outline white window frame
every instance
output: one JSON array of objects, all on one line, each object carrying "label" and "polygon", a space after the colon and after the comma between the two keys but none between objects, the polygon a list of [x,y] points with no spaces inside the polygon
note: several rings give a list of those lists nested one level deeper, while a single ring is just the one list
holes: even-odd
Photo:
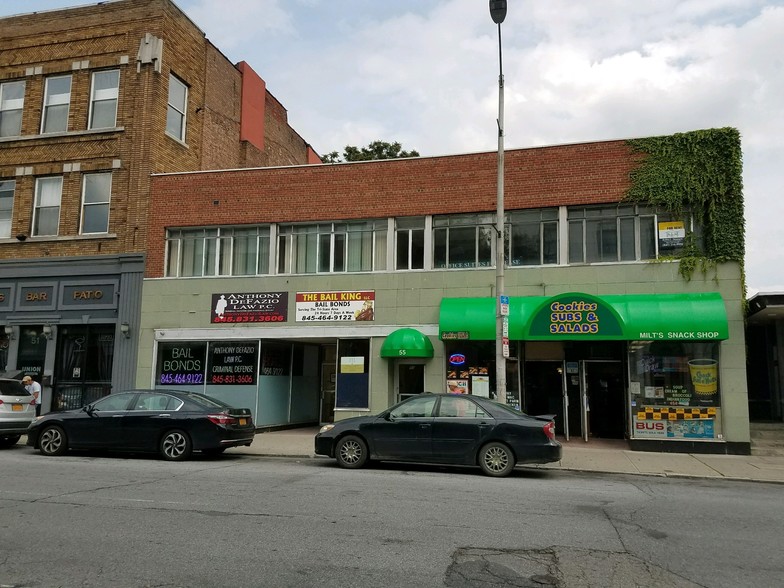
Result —
[{"label": "white window frame", "polygon": [[[112,69],[93,72],[91,82],[91,92],[88,122],[89,120],[88,129],[111,128],[116,127],[117,112],[119,91],[120,75],[119,69]],[[94,116],[96,104],[112,102],[114,102],[114,114],[111,125],[101,126],[95,126]],[[116,83],[113,88],[96,89],[96,76],[106,76],[108,74],[115,74],[116,78]]]},{"label": "white window frame", "polygon": [[[0,238],[10,238],[11,236],[16,180],[4,180],[0,179]],[[7,200],[10,201],[10,206],[5,206],[3,202]]]},{"label": "white window frame", "polygon": [[[72,77],[69,73],[68,75],[52,76],[46,79],[44,97],[43,108],[41,120],[41,134],[47,133],[68,132],[68,121],[70,109],[70,101],[72,89]],[[50,109],[61,105],[66,105],[65,114],[65,128],[47,131],[45,130],[50,117]],[[53,80],[66,78],[69,80],[69,88],[67,93],[53,94],[50,93],[50,84]]]},{"label": "white window frame", "polygon": [[[21,135],[22,121],[22,116],[24,104],[24,97],[26,86],[25,80],[14,80],[0,83],[0,137],[13,137]],[[14,133],[2,134],[2,118],[8,114],[19,111],[19,129]],[[7,98],[8,88],[12,86],[22,86],[22,97],[13,99]]]},{"label": "white window frame", "polygon": [[[386,271],[387,267],[389,240],[389,222],[383,219],[368,219],[361,221],[340,221],[290,225],[278,225],[277,230],[277,253],[279,257],[276,265],[278,274],[295,275],[341,273],[360,273]],[[369,256],[371,268],[350,269],[356,262],[356,253],[358,249]],[[356,247],[356,238],[370,238],[370,252],[366,251],[362,245]]]},{"label": "white window frame", "polygon": [[[185,142],[187,118],[187,109],[189,89],[185,83],[174,75],[170,73],[169,80],[169,87],[167,103],[167,111],[166,134],[182,142]],[[179,135],[175,134],[169,130],[169,121],[170,117],[176,117],[179,121],[181,125]],[[176,87],[182,87],[183,91],[183,99],[182,104],[173,104],[173,95],[172,90]]]},{"label": "white window frame", "polygon": [[[433,236],[431,253],[433,261],[433,268],[440,270],[473,269],[487,269],[495,267],[496,261],[496,245],[494,213],[483,213],[467,214],[461,213],[459,214],[434,216],[432,220],[432,232]],[[466,232],[473,230],[472,261],[460,262],[455,261],[451,250],[453,243],[452,232]],[[445,265],[441,266],[437,265],[436,250],[439,240],[439,233],[443,236],[444,246]],[[489,235],[489,249],[486,262],[481,254],[483,247],[481,241]]]},{"label": "white window frame", "polygon": [[[167,230],[165,253],[165,277],[248,276],[270,274],[270,256],[268,250],[272,247],[271,236],[273,232],[269,224],[247,227],[198,227],[172,228]],[[256,228],[253,265],[257,270],[253,273],[234,273],[234,259],[239,243],[253,238],[252,231]],[[189,272],[182,271],[187,265]]]},{"label": "white window frame", "polygon": [[[82,183],[81,212],[80,217],[80,234],[87,235],[108,233],[109,227],[110,208],[112,185],[112,172],[98,172],[98,173],[83,174]],[[105,193],[105,199],[87,202],[87,183],[89,178],[98,176],[108,176],[109,180],[108,185],[108,193]],[[100,231],[85,231],[85,217],[89,208],[105,207],[105,229]]]},{"label": "white window frame", "polygon": [[[35,202],[33,214],[32,232],[32,236],[57,236],[59,233],[59,226],[63,180],[62,176],[52,176],[48,177],[36,178],[35,197]],[[42,211],[47,211],[55,208],[57,212],[57,219],[55,232],[51,233],[41,233],[38,226]],[[56,199],[56,205],[52,203],[42,203],[42,195],[43,189],[46,184],[56,185],[58,191]]]}]

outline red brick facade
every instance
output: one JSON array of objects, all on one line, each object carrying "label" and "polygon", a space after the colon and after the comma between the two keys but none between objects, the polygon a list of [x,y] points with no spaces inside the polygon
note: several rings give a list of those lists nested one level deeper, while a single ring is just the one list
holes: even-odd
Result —
[{"label": "red brick facade", "polygon": [[[196,25],[169,0],[123,0],[68,9],[34,13],[0,19],[0,83],[24,80],[25,90],[21,137],[0,137],[0,180],[16,180],[10,239],[0,239],[0,259],[131,253],[146,251],[150,173],[300,164],[319,160],[311,148],[288,124],[286,111],[266,89],[257,98],[256,109],[264,114],[263,125],[249,141],[241,140],[243,70],[255,76],[247,63],[240,68],[229,62]],[[93,171],[112,171],[112,187],[108,235],[80,235],[82,174]],[[120,77],[116,127],[108,129],[88,130],[92,73],[105,69],[118,69]],[[51,175],[62,176],[63,186],[57,237],[31,237],[36,178]],[[72,76],[67,133],[40,134],[45,79],[57,74]],[[170,73],[188,85],[185,142],[177,141],[165,133]],[[147,34],[163,41],[161,62],[136,62],[140,44]],[[15,235],[28,236],[22,243]]]},{"label": "red brick facade", "polygon": [[[379,161],[345,164],[164,175],[152,178],[147,277],[163,276],[165,232],[167,227],[178,227],[283,222],[308,222],[496,211],[497,152],[464,155]],[[609,203],[621,201],[630,184],[629,175],[638,157],[623,140],[505,151],[505,209],[510,210],[565,205]],[[172,212],[171,203],[177,201],[176,214]]]}]

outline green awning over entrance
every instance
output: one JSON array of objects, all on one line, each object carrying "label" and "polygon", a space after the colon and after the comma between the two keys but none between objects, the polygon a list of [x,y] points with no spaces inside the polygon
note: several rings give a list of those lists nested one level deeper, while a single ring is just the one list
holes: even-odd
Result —
[{"label": "green awning over entrance", "polygon": [[402,328],[394,331],[387,336],[381,348],[380,355],[382,357],[409,358],[407,357],[424,358],[431,358],[434,354],[433,346],[428,337],[417,330],[412,328]]},{"label": "green awning over entrance", "polygon": [[[725,340],[730,338],[725,305],[719,292],[703,293],[619,295],[595,296],[582,293],[568,293],[550,297],[510,297],[509,336],[510,340]],[[495,340],[496,334],[496,300],[492,298],[448,298],[441,301],[439,328],[441,339]]]}]

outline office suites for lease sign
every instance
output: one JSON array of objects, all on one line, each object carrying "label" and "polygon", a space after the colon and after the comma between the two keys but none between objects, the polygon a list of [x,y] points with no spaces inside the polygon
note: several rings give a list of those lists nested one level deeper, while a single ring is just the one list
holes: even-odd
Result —
[{"label": "office suites for lease sign", "polygon": [[333,291],[331,292],[297,292],[296,297],[296,321],[374,321],[374,307],[375,295],[374,291]]}]

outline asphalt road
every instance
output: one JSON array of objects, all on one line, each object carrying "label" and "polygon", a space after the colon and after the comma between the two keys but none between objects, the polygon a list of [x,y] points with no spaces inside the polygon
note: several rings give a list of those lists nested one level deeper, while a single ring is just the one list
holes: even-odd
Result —
[{"label": "asphalt road", "polygon": [[560,471],[518,471],[506,479],[485,478],[478,471],[420,466],[382,465],[359,471],[339,470],[332,460],[268,458],[233,454],[181,463],[167,463],[154,458],[78,454],[55,458],[44,458],[23,445],[0,453],[0,587],[320,587],[462,587],[519,586],[600,587],[784,586],[784,560],[781,556],[781,530],[784,526],[784,504],[781,486],[759,483],[584,474]]}]

